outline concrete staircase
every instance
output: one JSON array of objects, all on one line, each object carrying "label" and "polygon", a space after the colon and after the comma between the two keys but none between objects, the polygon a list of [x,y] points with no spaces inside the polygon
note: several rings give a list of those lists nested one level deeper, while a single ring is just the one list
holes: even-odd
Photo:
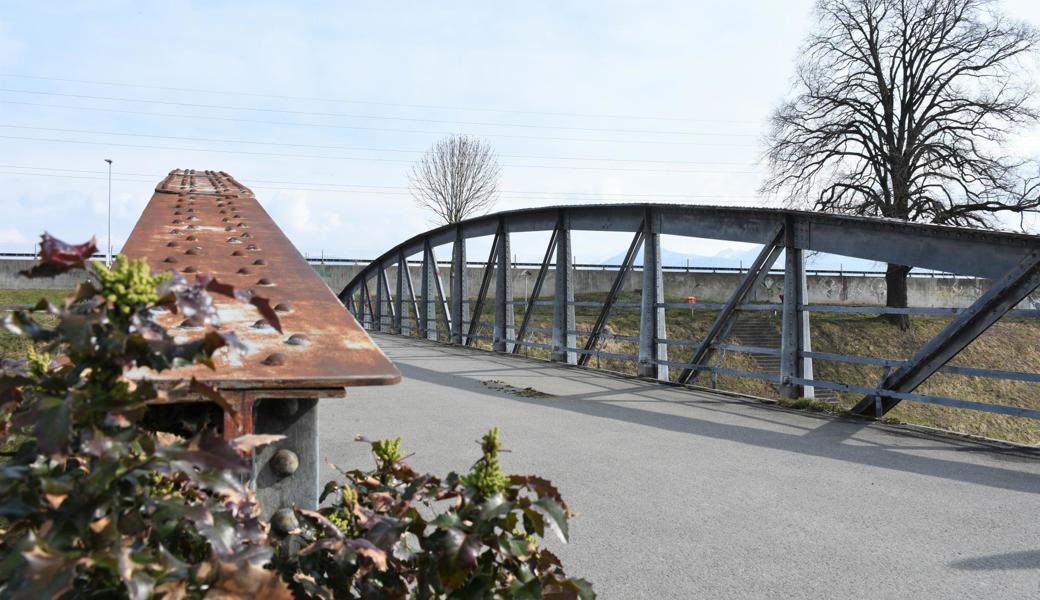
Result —
[{"label": "concrete staircase", "polygon": [[[737,314],[735,322],[726,338],[727,343],[778,349],[781,347],[781,337],[778,325],[774,323],[767,313],[747,312]],[[776,375],[780,374],[780,361],[778,356],[749,353],[757,364],[760,372]],[[839,399],[833,390],[818,388],[814,388],[815,399],[835,404]]]}]

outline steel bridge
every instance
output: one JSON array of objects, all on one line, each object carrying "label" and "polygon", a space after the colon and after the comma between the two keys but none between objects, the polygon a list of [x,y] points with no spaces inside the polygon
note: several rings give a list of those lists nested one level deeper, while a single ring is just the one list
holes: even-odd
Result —
[{"label": "steel bridge", "polygon": [[[1040,310],[1019,307],[1040,284],[1040,236],[798,211],[687,205],[612,204],[552,207],[500,212],[433,229],[399,244],[366,266],[339,294],[339,298],[366,328],[472,347],[484,341],[497,353],[518,354],[523,347],[547,350],[551,361],[588,366],[594,355],[634,362],[639,376],[693,384],[702,373],[733,375],[769,381],[787,398],[811,397],[816,388],[863,395],[852,412],[877,419],[905,400],[1040,419],[1040,409],[915,393],[936,372],[1023,382],[1040,382],[1040,373],[977,368],[949,363],[958,353],[1005,315],[1037,317]],[[855,307],[807,303],[805,253],[820,252],[988,279],[994,282],[971,306],[963,309]],[[762,244],[760,252],[726,303],[692,305],[665,301],[661,260],[661,235],[671,235]],[[908,360],[812,351],[809,321],[812,312],[952,315],[951,321]],[[602,302],[574,301],[572,231],[625,232],[633,234],[613,285]],[[626,304],[617,301],[625,277],[636,271],[638,253],[643,252],[639,308],[638,354],[603,353],[600,345],[613,310]],[[529,296],[516,300],[509,275],[512,233],[547,231],[550,238]],[[737,315],[747,311],[777,311],[782,317],[779,349],[724,343]],[[884,374],[875,386],[813,378],[813,359],[883,367]],[[701,340],[669,338],[665,311],[676,308],[718,311],[711,327]],[[712,358],[725,351],[777,357],[779,374],[725,368]],[[470,296],[466,255],[466,240],[489,237],[492,245],[475,296]],[[754,293],[783,254],[781,302],[753,304]],[[434,251],[446,243],[451,248],[450,289],[445,288]],[[575,306],[600,308],[593,326],[584,332],[576,328]],[[551,328],[534,328],[532,318],[537,306],[552,306]],[[669,360],[669,348],[688,348],[688,360]],[[543,287],[550,272],[553,279],[551,299],[543,299]],[[418,286],[408,264],[419,255]],[[549,344],[531,341],[532,332],[548,334]]]}]

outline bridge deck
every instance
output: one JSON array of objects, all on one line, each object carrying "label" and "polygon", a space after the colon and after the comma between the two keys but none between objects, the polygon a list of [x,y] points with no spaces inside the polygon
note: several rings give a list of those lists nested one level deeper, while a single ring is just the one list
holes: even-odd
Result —
[{"label": "bridge deck", "polygon": [[[399,387],[352,390],[349,402],[321,404],[322,453],[340,466],[368,465],[367,447],[350,441],[357,432],[373,437],[403,436],[414,467],[439,472],[468,469],[479,451],[474,441],[491,425],[501,425],[506,448],[503,465],[508,472],[542,474],[555,481],[579,516],[572,521],[572,543],[559,549],[572,573],[592,579],[603,598],[969,598],[1019,598],[1040,596],[1040,462],[1023,454],[889,427],[799,413],[711,394],[673,388],[594,372],[376,333],[373,338],[396,363],[405,377]],[[548,393],[554,397],[529,397],[490,389],[489,380]]]}]

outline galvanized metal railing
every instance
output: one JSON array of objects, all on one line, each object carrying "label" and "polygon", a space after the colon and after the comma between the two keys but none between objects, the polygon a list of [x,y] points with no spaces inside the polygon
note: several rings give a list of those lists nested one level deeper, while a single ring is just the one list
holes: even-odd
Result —
[{"label": "galvanized metal railing", "polygon": [[[915,393],[918,387],[936,372],[1038,383],[1040,374],[950,365],[950,360],[1003,316],[1040,317],[1040,310],[1017,308],[1040,284],[1040,236],[795,211],[680,205],[582,205],[503,212],[441,227],[409,239],[370,263],[344,287],[338,297],[366,328],[468,345],[487,341],[496,353],[519,353],[523,347],[548,351],[550,360],[588,366],[594,357],[631,361],[641,376],[693,384],[704,373],[754,378],[776,384],[784,398],[811,397],[816,388],[863,394],[853,412],[878,418],[905,400],[1040,419],[1040,409]],[[805,252],[812,251],[916,267],[960,276],[993,280],[991,287],[967,308],[902,308],[814,305],[807,302]],[[762,244],[761,250],[725,303],[669,304],[664,297],[660,235],[674,235]],[[946,315],[952,318],[940,333],[907,360],[812,351],[809,321],[812,312]],[[626,231],[634,235],[603,302],[574,301],[571,231]],[[515,301],[510,274],[510,233],[548,231],[549,241],[528,297]],[[781,320],[779,349],[725,342],[737,314],[750,311],[775,311]],[[886,371],[875,386],[813,378],[813,359],[876,366]],[[713,310],[715,317],[704,339],[672,339],[667,336],[666,309]],[[469,294],[465,240],[491,236],[493,243],[476,294]],[[777,374],[723,367],[718,356],[726,351],[776,357],[781,365]],[[620,308],[639,308],[639,335],[619,336],[605,330],[613,310]],[[754,302],[755,294],[783,254],[781,302]],[[640,276],[642,283],[639,303],[619,303],[621,284],[628,276]],[[638,354],[604,353],[601,342],[606,336],[638,343]],[[447,243],[452,249],[449,291],[442,280],[434,250]],[[575,307],[600,309],[590,330],[582,331],[576,326]],[[532,318],[538,307],[552,307],[551,327],[535,328]],[[669,347],[690,349],[689,360],[669,360]],[[419,286],[415,285],[410,265],[418,262]],[[551,300],[542,296],[550,275],[552,279]],[[546,335],[548,342],[531,341],[531,333]],[[523,309],[517,324],[515,306]],[[635,265],[640,250],[644,264]]]}]

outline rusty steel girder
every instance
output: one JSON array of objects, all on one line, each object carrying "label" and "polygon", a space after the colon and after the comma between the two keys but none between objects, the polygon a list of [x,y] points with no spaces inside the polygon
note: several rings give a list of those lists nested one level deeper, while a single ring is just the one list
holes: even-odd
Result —
[{"label": "rusty steel girder", "polygon": [[[174,170],[159,184],[121,252],[131,259],[146,258],[154,270],[176,270],[188,278],[205,274],[269,299],[281,322],[283,333],[269,326],[252,306],[221,297],[213,297],[222,327],[234,332],[247,348],[243,351],[220,350],[215,356],[216,371],[200,366],[187,366],[158,373],[145,371],[130,374],[134,377],[171,385],[192,377],[217,387],[238,412],[237,420],[225,413],[223,434],[230,439],[246,433],[281,433],[287,439],[257,452],[255,480],[266,513],[292,503],[313,509],[317,500],[317,399],[345,397],[345,387],[398,383],[401,374],[304,259],[246,187],[224,172]],[[189,337],[202,331],[168,313],[158,319],[171,331]],[[175,401],[202,401],[200,397],[182,396]]]}]

